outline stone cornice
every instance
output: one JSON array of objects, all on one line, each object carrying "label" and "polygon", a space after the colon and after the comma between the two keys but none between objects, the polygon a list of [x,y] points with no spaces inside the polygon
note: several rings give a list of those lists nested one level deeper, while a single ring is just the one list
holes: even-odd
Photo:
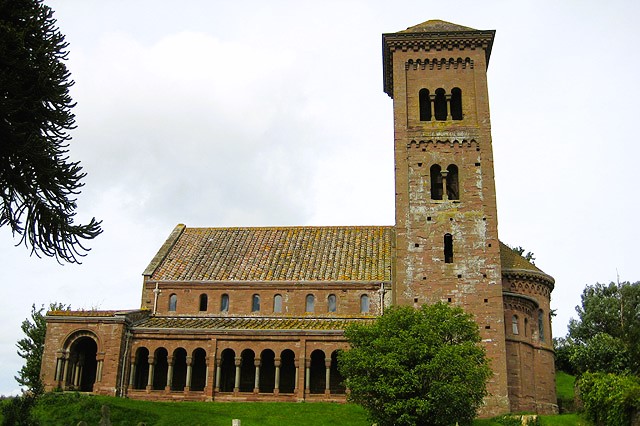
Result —
[{"label": "stone cornice", "polygon": [[413,139],[407,143],[407,147],[410,148],[415,145],[417,147],[424,144],[447,144],[452,147],[455,145],[466,146],[470,147],[473,145],[478,146],[478,142],[474,139],[458,138],[449,138],[445,139],[433,139],[417,140]]},{"label": "stone cornice", "polygon": [[494,37],[495,37],[495,30],[470,30],[465,31],[404,32],[386,34],[382,34],[384,91],[393,99],[393,67],[392,62],[393,52],[398,51],[423,51],[427,52],[434,51],[473,50],[484,49],[486,60],[488,66],[490,56]]},{"label": "stone cornice", "polygon": [[502,268],[502,274],[505,278],[518,279],[525,279],[539,283],[540,283],[548,287],[551,292],[554,288],[555,282],[554,278],[544,273],[532,270],[524,269],[512,269]]}]

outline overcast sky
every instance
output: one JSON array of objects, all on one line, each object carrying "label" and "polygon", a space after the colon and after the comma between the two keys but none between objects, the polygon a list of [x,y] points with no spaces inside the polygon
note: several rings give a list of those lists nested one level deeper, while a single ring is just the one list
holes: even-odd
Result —
[{"label": "overcast sky", "polygon": [[488,72],[500,237],[506,244],[521,245],[536,254],[536,265],[557,279],[551,306],[558,311],[553,326],[555,336],[563,336],[586,283],[640,280],[637,172],[640,150],[633,128],[638,117],[640,61],[635,51],[640,44],[639,3],[631,1],[401,1],[191,1],[49,0],[70,49],[68,66],[76,83],[72,90],[78,128],[72,133],[71,158],[80,161],[88,175],[78,203],[77,222],[85,223],[94,216],[103,221],[104,233],[90,244],[92,250],[81,265],[58,265],[54,259],[32,257],[6,229],[0,229],[0,281],[6,302],[0,314],[0,395],[18,391],[13,377],[22,364],[14,344],[22,335],[19,323],[29,315],[31,304],[68,303],[74,308],[132,309],[140,306],[142,272],[177,223],[195,226],[353,225],[394,225],[393,140],[392,101],[382,90],[381,33],[398,31],[430,19],[440,19],[479,29],[497,29]]}]

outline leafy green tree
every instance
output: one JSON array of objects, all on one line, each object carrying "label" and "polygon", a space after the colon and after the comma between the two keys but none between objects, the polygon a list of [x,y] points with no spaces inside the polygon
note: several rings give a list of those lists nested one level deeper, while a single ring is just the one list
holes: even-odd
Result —
[{"label": "leafy green tree", "polygon": [[491,375],[484,349],[479,344],[480,340],[478,328],[471,315],[467,314],[460,308],[441,303],[425,305],[419,309],[403,306],[392,307],[370,324],[352,325],[344,331],[351,346],[349,350],[342,352],[339,357],[339,368],[350,391],[349,399],[363,406],[378,425],[434,425],[469,424],[476,415],[477,410],[487,393],[486,382]]},{"label": "leafy green tree", "polygon": [[576,307],[579,318],[570,320],[569,327],[569,336],[578,346],[578,351],[574,354],[575,358],[573,362],[579,370],[586,368],[590,371],[613,371],[609,369],[599,370],[593,368],[602,368],[614,360],[619,363],[623,359],[628,359],[626,369],[635,374],[640,374],[640,282],[630,283],[626,282],[619,284],[614,283],[590,285],[586,286],[581,297],[581,306]]},{"label": "leafy green tree", "polygon": [[573,352],[569,358],[577,373],[580,374],[587,372],[599,372],[621,374],[629,373],[630,361],[628,351],[626,346],[622,340],[605,333],[598,333],[585,344],[581,344],[575,345]]},{"label": "leafy green tree", "polygon": [[640,378],[634,376],[599,373],[585,373],[579,380],[580,391],[586,417],[596,425],[611,426],[622,426],[636,424],[633,420],[634,413],[636,417],[640,411]]},{"label": "leafy green tree", "polygon": [[[18,383],[28,389],[31,394],[38,395],[43,392],[43,386],[40,375],[41,366],[44,347],[46,330],[45,311],[44,305],[37,309],[35,303],[32,307],[30,318],[25,319],[22,323],[21,328],[25,336],[17,342],[18,351],[17,352],[19,356],[25,359],[25,363],[15,378]],[[57,303],[51,303],[48,310],[68,310],[69,306]]]},{"label": "leafy green tree", "polygon": [[71,162],[68,155],[69,131],[75,127],[75,116],[70,112],[74,105],[68,90],[74,84],[65,65],[68,44],[56,26],[53,11],[40,0],[0,0],[0,226],[9,226],[13,234],[21,235],[21,241],[37,255],[41,254],[74,263],[87,252],[81,241],[94,238],[102,232],[99,222],[93,218],[88,225],[75,225],[73,219],[76,213],[76,197],[83,185],[81,179],[85,176],[78,162]]},{"label": "leafy green tree", "polygon": [[533,252],[529,251],[528,250],[525,254],[525,249],[521,246],[509,246],[509,248],[524,258],[532,264],[535,264],[535,256]]}]

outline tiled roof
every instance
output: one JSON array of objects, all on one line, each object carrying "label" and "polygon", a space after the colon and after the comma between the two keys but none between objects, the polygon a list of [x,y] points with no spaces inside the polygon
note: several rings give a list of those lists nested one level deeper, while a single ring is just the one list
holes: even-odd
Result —
[{"label": "tiled roof", "polygon": [[445,21],[441,20],[430,20],[408,28],[405,30],[399,32],[403,33],[430,32],[447,32],[470,31],[478,31],[472,28],[463,26]]},{"label": "tiled roof", "polygon": [[538,273],[547,275],[545,273],[533,264],[517,253],[504,243],[500,242],[500,247],[501,267],[503,271],[508,270],[524,270]]},{"label": "tiled roof", "polygon": [[348,325],[355,322],[371,322],[373,318],[362,317],[340,318],[294,317],[172,317],[157,317],[149,318],[135,325],[135,329],[188,329],[211,330],[314,330],[343,330]]},{"label": "tiled roof", "polygon": [[385,226],[285,227],[227,228],[189,228],[179,224],[144,273],[153,280],[188,281],[389,281],[391,272],[393,227]]},{"label": "tiled roof", "polygon": [[104,311],[96,310],[56,310],[47,312],[47,316],[68,316],[91,317],[112,317],[119,313],[123,313],[123,311],[108,310]]}]

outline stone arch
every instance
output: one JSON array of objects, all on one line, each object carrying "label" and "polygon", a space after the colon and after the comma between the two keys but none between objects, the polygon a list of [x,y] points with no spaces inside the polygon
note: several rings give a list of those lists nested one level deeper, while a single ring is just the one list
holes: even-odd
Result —
[{"label": "stone arch", "polygon": [[167,349],[163,347],[158,347],[154,352],[153,363],[154,367],[153,371],[153,375],[152,390],[164,390],[167,385],[168,361],[168,353]]},{"label": "stone arch", "polygon": [[202,348],[196,348],[192,353],[192,374],[190,390],[195,391],[202,391],[205,389],[207,378],[207,368],[206,351]]},{"label": "stone arch", "polygon": [[330,381],[330,390],[332,394],[343,394],[346,392],[346,388],[343,383],[344,382],[344,378],[340,373],[338,369],[338,357],[340,350],[336,350],[331,353]]},{"label": "stone arch", "polygon": [[284,349],[280,355],[280,378],[279,389],[280,393],[294,393],[296,386],[296,370],[295,361],[296,357],[294,352],[290,349]]},{"label": "stone arch", "polygon": [[255,354],[253,350],[249,349],[246,349],[241,352],[240,375],[239,392],[252,392],[254,388],[255,380]]},{"label": "stone arch", "polygon": [[186,385],[187,365],[187,352],[184,348],[180,347],[173,350],[172,361],[171,390],[174,391],[183,391]]},{"label": "stone arch", "polygon": [[219,362],[220,370],[220,376],[218,380],[220,392],[231,392],[234,390],[235,376],[235,353],[233,349],[229,348],[222,350]]},{"label": "stone arch", "polygon": [[79,330],[68,336],[64,346],[68,355],[64,375],[64,380],[65,388],[78,390],[82,392],[92,392],[97,376],[97,356],[99,345],[98,337],[92,332],[87,330]]},{"label": "stone arch", "polygon": [[259,391],[259,392],[264,393],[273,393],[275,388],[275,353],[270,349],[266,349],[261,352],[260,357]]},{"label": "stone arch", "polygon": [[133,384],[133,389],[145,389],[148,382],[149,368],[149,352],[148,348],[144,347],[139,347],[135,353],[135,360],[134,364],[135,366]]},{"label": "stone arch", "polygon": [[309,376],[309,384],[308,384],[310,393],[315,394],[324,393],[326,386],[326,369],[325,362],[326,356],[323,350],[317,349],[311,353],[311,356],[309,362],[310,375]]}]

